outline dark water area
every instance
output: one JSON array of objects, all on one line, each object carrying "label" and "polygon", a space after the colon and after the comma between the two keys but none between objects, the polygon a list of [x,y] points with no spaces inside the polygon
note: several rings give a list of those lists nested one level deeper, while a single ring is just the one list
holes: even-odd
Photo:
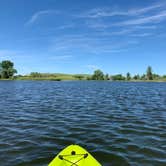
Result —
[{"label": "dark water area", "polygon": [[151,83],[113,82],[75,81],[57,82],[49,81],[0,81],[0,166],[46,166],[60,150],[71,144],[79,144],[89,151],[103,166],[126,166],[130,165],[137,166],[166,166],[166,83]]}]

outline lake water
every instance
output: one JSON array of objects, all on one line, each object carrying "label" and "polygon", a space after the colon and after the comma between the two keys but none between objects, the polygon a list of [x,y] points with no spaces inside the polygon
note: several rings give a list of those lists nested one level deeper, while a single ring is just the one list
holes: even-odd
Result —
[{"label": "lake water", "polygon": [[64,82],[42,81],[0,81],[0,166],[42,166],[47,165],[60,150],[71,144],[79,144],[85,148],[104,166],[125,166],[129,165],[138,166],[166,166],[166,83],[132,83],[122,82],[68,81]]}]

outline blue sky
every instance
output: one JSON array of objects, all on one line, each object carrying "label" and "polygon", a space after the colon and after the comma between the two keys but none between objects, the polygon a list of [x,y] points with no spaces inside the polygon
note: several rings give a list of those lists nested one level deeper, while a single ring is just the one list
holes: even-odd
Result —
[{"label": "blue sky", "polygon": [[152,66],[154,72],[161,74],[166,74],[166,1],[164,0],[78,0],[0,0],[0,61],[8,59],[14,62],[19,74],[27,74],[33,71],[41,72],[62,73],[91,73],[98,68],[109,74],[115,74],[120,73],[125,74],[129,71],[133,74],[144,73],[148,65]]}]

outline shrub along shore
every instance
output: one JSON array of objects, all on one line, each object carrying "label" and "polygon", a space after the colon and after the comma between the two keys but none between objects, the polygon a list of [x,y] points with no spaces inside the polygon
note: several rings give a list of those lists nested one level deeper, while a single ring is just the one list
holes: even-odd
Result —
[{"label": "shrub along shore", "polygon": [[8,60],[4,61],[3,60],[0,64],[0,80],[50,80],[54,81],[73,80],[100,80],[119,81],[133,81],[138,82],[142,81],[153,82],[166,82],[166,75],[162,75],[162,76],[155,73],[153,73],[152,68],[151,66],[148,66],[146,71],[145,73],[141,75],[137,74],[133,76],[128,72],[125,76],[121,74],[112,75],[106,74],[105,74],[100,70],[95,70],[93,74],[72,74],[52,73],[47,73],[31,72],[30,74],[26,75],[16,75],[17,71],[18,70],[14,69],[14,63]]}]

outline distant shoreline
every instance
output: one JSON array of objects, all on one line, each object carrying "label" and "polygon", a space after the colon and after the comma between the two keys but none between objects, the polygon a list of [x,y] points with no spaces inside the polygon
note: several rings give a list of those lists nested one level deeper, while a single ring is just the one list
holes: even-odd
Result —
[{"label": "distant shoreline", "polygon": [[0,63],[0,80],[33,80],[40,81],[44,80],[55,81],[69,81],[86,80],[91,81],[89,80],[104,81],[118,81],[123,82],[121,81],[128,82],[166,82],[166,75],[161,75],[154,73],[153,74],[152,67],[150,66],[148,66],[146,72],[147,73],[141,74],[131,75],[130,72],[127,72],[126,75],[121,74],[117,74],[111,75],[107,73],[105,73],[99,69],[96,70],[92,73],[94,74],[74,74],[54,73],[49,73],[31,72],[30,74],[24,75],[17,74],[17,70],[14,67],[14,63],[9,60],[5,60],[1,62]]},{"label": "distant shoreline", "polygon": [[66,79],[62,78],[64,79],[61,79],[57,78],[59,79],[53,78],[11,78],[7,79],[0,79],[0,81],[90,81],[105,82],[103,81],[112,82],[127,82],[125,83],[130,82],[150,82],[148,83],[153,82],[166,82],[166,80],[95,80],[79,79]]}]

